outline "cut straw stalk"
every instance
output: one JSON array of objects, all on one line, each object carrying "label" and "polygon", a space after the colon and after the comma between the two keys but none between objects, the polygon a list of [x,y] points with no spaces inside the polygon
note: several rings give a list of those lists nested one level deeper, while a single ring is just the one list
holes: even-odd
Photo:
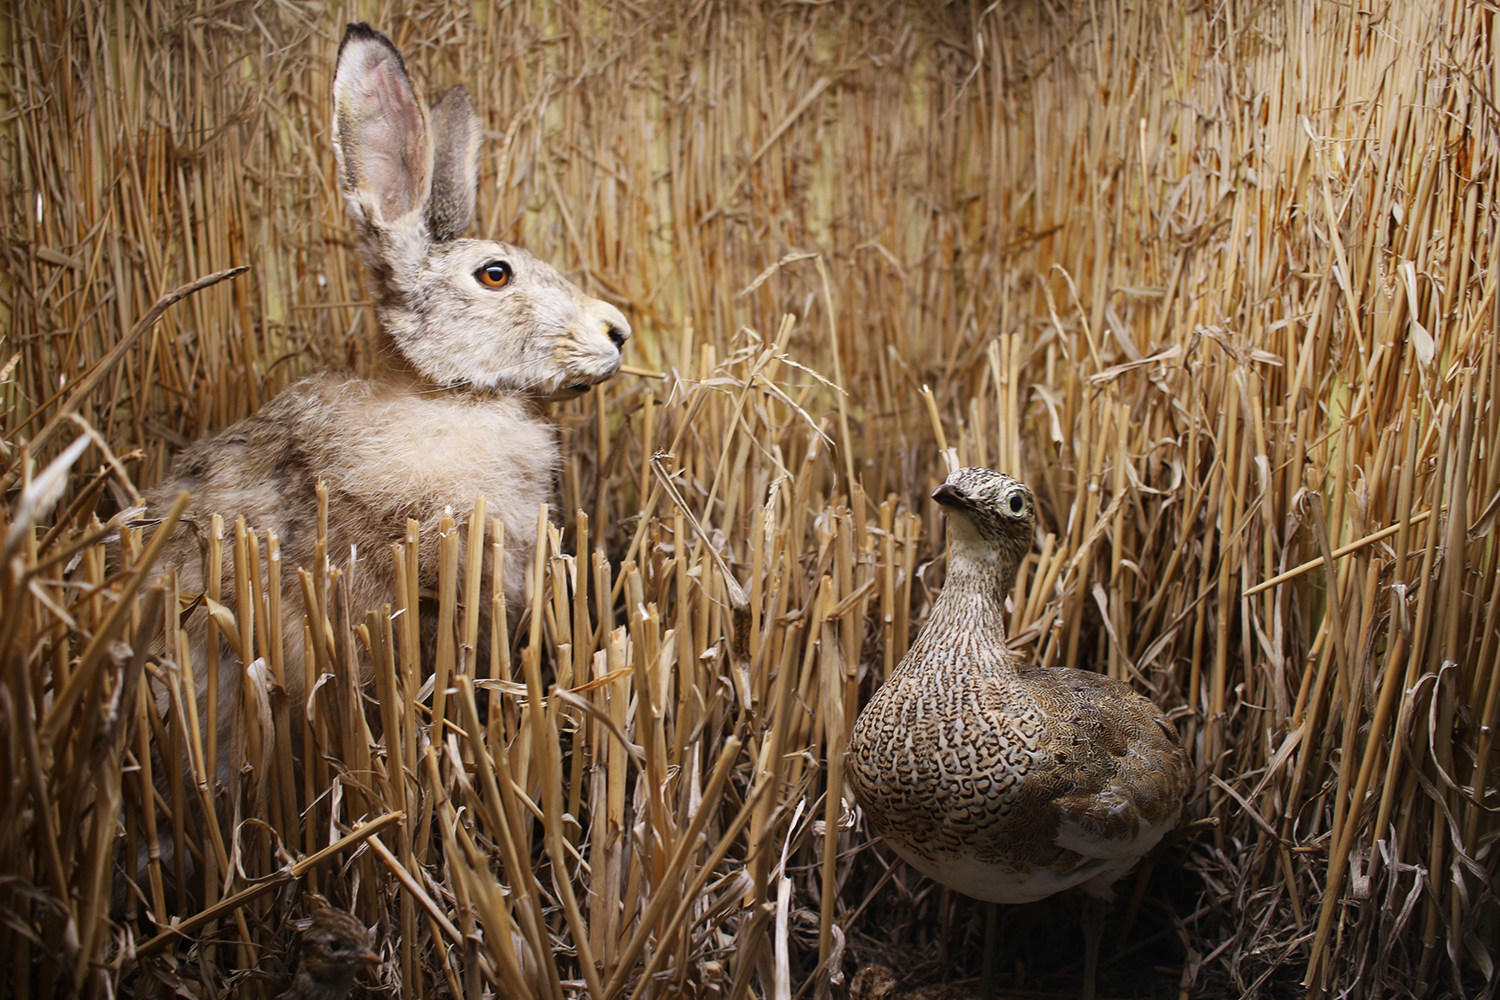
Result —
[{"label": "cut straw stalk", "polygon": [[358,825],[347,834],[321,850],[298,861],[268,878],[226,897],[188,919],[184,920],[143,943],[135,949],[135,957],[143,958],[186,936],[199,927],[216,920],[222,915],[235,912],[246,904],[293,881],[327,861],[373,837],[390,825],[401,821],[404,817],[398,813],[390,813]]},{"label": "cut straw stalk", "polygon": [[1433,513],[1430,509],[1414,513],[1400,523],[1382,529],[1332,551],[1328,556],[1320,556],[1245,590],[1243,596],[1250,597],[1322,567],[1329,558],[1338,560],[1403,531],[1408,530],[1410,526],[1424,522]]},{"label": "cut straw stalk", "polygon": [[[135,753],[151,752],[195,786],[160,792],[173,839],[203,854],[208,900],[178,893],[179,918],[210,902],[234,864],[270,864],[249,830],[274,829],[314,850],[358,808],[407,808],[390,852],[431,906],[382,865],[310,872],[308,880],[399,934],[402,990],[588,991],[573,938],[585,938],[602,982],[645,997],[710,989],[732,975],[732,996],[809,989],[827,942],[793,932],[814,894],[846,934],[848,969],[878,946],[930,959],[931,929],[958,914],[888,867],[857,825],[835,872],[853,912],[829,900],[825,840],[805,836],[839,726],[821,649],[844,660],[843,725],[902,653],[940,580],[941,519],[925,497],[954,461],[995,463],[1036,488],[1044,531],[1012,606],[1013,642],[1034,661],[1147,674],[1208,778],[1188,814],[1222,803],[1220,837],[1265,849],[1178,848],[1197,914],[1182,924],[1197,974],[1263,990],[1312,956],[1303,906],[1336,907],[1318,955],[1330,990],[1465,991],[1489,943],[1457,937],[1443,962],[1438,931],[1465,898],[1463,866],[1495,833],[1491,734],[1462,720],[1487,717],[1498,692],[1493,588],[1463,582],[1492,576],[1496,455],[1494,227],[1480,195],[1498,182],[1484,6],[1395,0],[1373,34],[1352,7],[1231,2],[1212,11],[1086,6],[1051,17],[1017,4],[952,11],[947,19],[861,18],[836,5],[686,9],[557,7],[558,32],[539,30],[525,6],[478,11],[460,39],[438,18],[401,28],[416,73],[493,81],[475,100],[500,156],[482,161],[478,230],[520,242],[630,312],[629,370],[556,414],[566,455],[552,527],[524,609],[466,573],[446,592],[413,533],[398,541],[390,618],[341,603],[339,576],[309,565],[310,661],[280,668],[338,675],[309,706],[271,703],[275,747],[304,727],[303,775],[278,751],[263,810],[241,795],[242,837],[219,830],[217,775],[235,749],[199,727],[192,679],[219,675],[167,627],[182,670],[166,724],[133,706],[130,754],[96,764],[95,826],[76,837],[70,778],[122,669],[107,649],[39,761],[50,798],[6,812],[6,870],[97,900],[117,815],[134,855],[149,840]],[[161,476],[174,444],[226,426],[329,357],[362,371],[377,346],[350,245],[327,236],[343,209],[326,176],[332,22],[223,19],[185,26],[191,44],[162,47],[145,19],[69,0],[21,9],[0,42],[14,113],[3,120],[7,227],[20,236],[0,281],[12,341],[0,345],[6,481],[25,489],[63,442],[21,438],[70,406],[110,454],[66,487],[50,523],[26,522],[3,581],[8,704],[55,707],[130,580],[111,576],[88,511]],[[271,551],[246,540],[230,646],[267,652],[276,677]],[[1418,899],[1429,950],[1398,934],[1403,908],[1368,905],[1352,920],[1323,858],[1361,856],[1372,900]],[[203,290],[123,346],[162,288],[234,260],[253,261],[255,280]],[[346,618],[360,624],[381,707],[368,763]],[[25,985],[54,979],[29,939],[0,927],[0,949]],[[96,923],[94,983],[128,994],[138,983]],[[670,874],[672,856],[699,812],[720,856],[691,901],[707,846]],[[503,927],[506,905],[521,940],[515,963],[449,935]],[[1331,573],[1295,503],[1304,488],[1324,494]],[[421,648],[420,613],[452,606],[451,655]],[[207,942],[183,961],[214,989],[237,960]],[[459,702],[469,671],[502,681],[479,694],[480,733]],[[277,919],[247,921],[245,944],[278,954]],[[729,736],[744,740],[716,803],[706,799]],[[467,512],[457,563],[472,564],[484,517]],[[1387,101],[1434,78],[1446,83],[1427,105]],[[1342,636],[1318,627],[1333,600],[1346,620]],[[241,573],[234,537],[208,551]],[[181,875],[162,859],[160,907]],[[421,695],[438,658],[451,679]],[[141,631],[133,600],[116,638]],[[122,567],[144,548],[123,532]],[[490,663],[468,664],[489,630]]]}]

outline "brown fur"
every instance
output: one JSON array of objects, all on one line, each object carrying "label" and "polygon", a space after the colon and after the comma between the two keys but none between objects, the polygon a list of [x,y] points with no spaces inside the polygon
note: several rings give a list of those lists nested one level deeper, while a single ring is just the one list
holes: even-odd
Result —
[{"label": "brown fur", "polygon": [[[505,243],[459,238],[473,218],[479,132],[467,91],[450,90],[429,115],[409,84],[400,54],[387,38],[366,25],[350,25],[341,46],[335,78],[334,137],[342,189],[355,230],[383,339],[383,372],[368,381],[323,374],[291,386],[255,415],[181,452],[168,479],[148,495],[148,511],[163,511],[184,488],[192,493],[192,506],[162,559],[181,567],[182,590],[190,594],[204,589],[202,554],[211,513],[279,536],[283,559],[288,693],[296,712],[303,705],[301,595],[293,570],[314,563],[316,482],[325,481],[329,492],[328,557],[347,571],[355,615],[394,599],[394,574],[389,546],[403,540],[408,517],[422,522],[419,585],[436,586],[437,523],[448,513],[462,525],[480,495],[506,526],[505,598],[514,611],[522,602],[525,571],[531,562],[539,507],[549,499],[559,455],[554,428],[540,411],[538,399],[582,392],[617,373],[630,324],[614,306],[587,296],[544,261]],[[203,611],[192,625],[201,703],[205,689]],[[235,608],[233,564],[225,548],[221,604]],[[503,264],[510,280],[498,289],[479,279],[490,264]],[[232,692],[238,664],[226,658],[220,689]],[[225,696],[217,721],[226,739],[234,699]]]}]

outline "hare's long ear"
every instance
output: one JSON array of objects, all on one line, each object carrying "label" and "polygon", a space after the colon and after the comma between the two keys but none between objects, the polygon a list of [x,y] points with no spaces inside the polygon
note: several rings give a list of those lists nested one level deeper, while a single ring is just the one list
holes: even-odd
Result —
[{"label": "hare's long ear", "polygon": [[463,86],[456,86],[445,93],[430,111],[433,153],[433,171],[427,212],[430,233],[433,240],[440,242],[456,238],[466,230],[473,219],[477,181],[480,129],[469,94]]},{"label": "hare's long ear", "polygon": [[334,82],[334,140],[339,163],[340,184],[355,220],[374,225],[390,224],[424,208],[430,190],[433,154],[428,135],[427,117],[410,84],[401,55],[388,38],[366,24],[349,24],[340,47]]}]

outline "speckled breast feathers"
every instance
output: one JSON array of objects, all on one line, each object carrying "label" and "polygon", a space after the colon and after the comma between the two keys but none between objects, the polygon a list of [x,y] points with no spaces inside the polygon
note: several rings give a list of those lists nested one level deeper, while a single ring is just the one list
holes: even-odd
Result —
[{"label": "speckled breast feathers", "polygon": [[1103,891],[1176,824],[1187,782],[1186,757],[1175,730],[1160,710],[1120,682],[1085,671],[1029,666],[1010,653],[1005,644],[1004,601],[1035,530],[1034,496],[1024,484],[988,469],[960,469],[933,494],[948,510],[948,577],[926,625],[896,670],[861,711],[846,754],[846,780],[876,831],[917,869],[972,896],[1001,902],[1022,902],[1084,883]]}]

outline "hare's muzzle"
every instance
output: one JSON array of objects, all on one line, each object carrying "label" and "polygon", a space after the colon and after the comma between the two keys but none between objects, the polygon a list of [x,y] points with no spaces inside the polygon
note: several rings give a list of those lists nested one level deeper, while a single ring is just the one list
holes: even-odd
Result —
[{"label": "hare's muzzle", "polygon": [[577,313],[567,327],[567,332],[556,342],[554,359],[567,376],[549,398],[555,399],[574,398],[617,374],[622,361],[622,346],[632,333],[629,322],[617,308],[607,302],[580,296]]}]

